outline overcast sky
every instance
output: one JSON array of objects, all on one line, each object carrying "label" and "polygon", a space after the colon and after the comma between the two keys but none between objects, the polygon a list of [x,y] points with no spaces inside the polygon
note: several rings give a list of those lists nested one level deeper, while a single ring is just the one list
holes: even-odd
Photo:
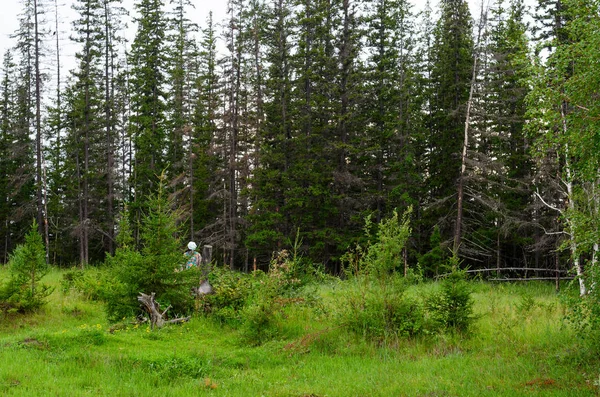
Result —
[{"label": "overcast sky", "polygon": [[[11,37],[19,26],[19,15],[22,9],[22,0],[0,0],[0,59],[2,59],[6,50],[14,46],[15,40]],[[188,18],[202,27],[206,25],[206,21],[209,11],[213,10],[213,16],[215,23],[224,18],[227,0],[191,0],[196,9],[189,13]],[[76,0],[58,0],[59,16],[64,21],[59,31],[61,42],[61,56],[72,54],[68,31],[71,27],[71,21],[76,17],[76,13],[72,9],[72,5]],[[42,17],[49,19],[48,27],[54,31],[55,7],[55,0],[45,0],[44,3],[50,5],[46,15]],[[133,6],[134,0],[123,0],[123,5],[132,15],[134,11]],[[51,48],[55,48],[55,39],[49,37]],[[168,4],[168,0],[164,2]]]},{"label": "overcast sky", "polygon": [[[0,64],[6,50],[14,45],[15,40],[10,37],[18,27],[19,14],[22,8],[21,0],[0,0]],[[61,57],[63,57],[63,64],[70,65],[69,56],[72,60],[74,52],[73,44],[69,40],[70,21],[75,18],[75,14],[71,7],[75,0],[57,0],[61,19],[65,21],[59,30],[59,36],[61,39]],[[188,15],[189,19],[197,23],[202,27],[206,25],[206,20],[209,10],[213,11],[215,24],[219,22],[225,17],[225,11],[227,0],[191,0],[196,9]],[[46,0],[45,3],[52,5],[43,18],[48,18],[50,23],[47,26],[54,26],[54,0]],[[469,0],[472,14],[477,18],[480,14],[481,0]],[[123,0],[124,7],[133,13],[133,4],[134,0]],[[413,0],[419,9],[425,3],[425,0]],[[50,37],[51,42],[46,45],[53,49],[56,45],[54,39]],[[436,4],[438,0],[430,0],[432,4]],[[482,0],[486,2],[493,0]]]}]

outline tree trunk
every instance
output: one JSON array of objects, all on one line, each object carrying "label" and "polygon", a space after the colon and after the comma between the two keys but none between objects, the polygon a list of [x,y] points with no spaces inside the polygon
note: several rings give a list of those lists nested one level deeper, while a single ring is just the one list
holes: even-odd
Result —
[{"label": "tree trunk", "polygon": [[474,55],[472,76],[469,95],[466,112],[463,143],[461,157],[461,166],[458,184],[457,199],[457,215],[454,238],[453,251],[454,255],[458,255],[458,250],[460,246],[462,237],[463,210],[464,192],[464,183],[466,167],[466,159],[468,147],[470,120],[470,115],[472,106],[474,89],[476,84],[479,50],[481,36],[485,26],[487,18],[487,9],[484,9],[484,5],[482,0],[481,7],[481,13],[476,46],[476,50]]}]

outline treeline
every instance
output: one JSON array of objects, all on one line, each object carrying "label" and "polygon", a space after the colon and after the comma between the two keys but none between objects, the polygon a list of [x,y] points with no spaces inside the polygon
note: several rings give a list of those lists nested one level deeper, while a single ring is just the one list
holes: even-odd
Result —
[{"label": "treeline", "polygon": [[238,270],[268,264],[273,251],[286,247],[299,236],[305,256],[335,272],[340,270],[342,254],[361,240],[367,214],[376,222],[412,205],[412,231],[403,259],[430,276],[444,271],[440,266],[454,251],[469,267],[583,268],[585,263],[595,263],[597,250],[598,118],[598,67],[598,0],[542,0],[530,11],[519,0],[498,1],[473,17],[465,0],[444,0],[417,13],[406,0],[229,0],[226,21],[189,21],[190,0],[136,0],[133,20],[137,29],[132,43],[123,42],[125,13],[120,0],[75,0],[73,6],[79,17],[72,21],[72,44],[76,49],[76,66],[63,83],[58,5],[50,0],[23,0],[19,28],[14,34],[15,46],[4,55],[0,89],[0,251],[2,262],[22,239],[35,217],[46,240],[48,261],[61,266],[99,262],[115,251],[120,213],[129,213],[134,239],[140,239],[139,223],[164,171],[185,232],[181,237],[214,246],[219,260]]}]

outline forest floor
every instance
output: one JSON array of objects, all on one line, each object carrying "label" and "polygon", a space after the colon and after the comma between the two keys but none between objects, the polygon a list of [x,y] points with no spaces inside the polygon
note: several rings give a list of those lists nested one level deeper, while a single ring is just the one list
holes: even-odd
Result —
[{"label": "forest floor", "polygon": [[[192,317],[190,322],[152,330],[148,326],[124,322],[118,326],[107,323],[102,304],[88,301],[74,293],[63,294],[59,287],[62,271],[53,270],[45,282],[57,286],[42,312],[26,316],[0,317],[0,396],[185,396],[197,395],[218,396],[288,396],[292,397],[357,396],[600,396],[600,361],[584,349],[582,343],[564,320],[564,308],[552,284],[496,284],[473,282],[476,320],[471,335],[438,335],[373,343],[333,325],[327,307],[344,290],[343,282],[331,281],[319,286],[320,305],[291,307],[285,314],[285,337],[276,338],[259,346],[250,346],[235,328],[200,315]],[[411,294],[436,287],[434,282],[415,286]]]}]

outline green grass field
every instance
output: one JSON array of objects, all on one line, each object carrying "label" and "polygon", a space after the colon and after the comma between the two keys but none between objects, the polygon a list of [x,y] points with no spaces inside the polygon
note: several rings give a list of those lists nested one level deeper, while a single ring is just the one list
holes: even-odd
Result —
[{"label": "green grass field", "polygon": [[[193,395],[238,396],[571,396],[600,396],[598,359],[584,349],[582,344],[563,320],[564,310],[552,284],[492,284],[473,281],[476,321],[471,336],[443,335],[370,343],[333,324],[328,307],[344,289],[343,282],[329,282],[318,287],[321,303],[316,306],[293,306],[286,311],[280,338],[252,348],[237,330],[202,316],[193,317],[190,322],[151,331],[148,326],[129,323],[118,329],[106,321],[102,305],[84,300],[72,293],[65,296],[57,287],[44,310],[33,315],[2,318],[0,326],[0,396],[189,396]],[[409,293],[416,295],[436,287],[435,283],[412,287]],[[56,270],[46,277],[45,282],[58,286],[62,273]],[[4,268],[0,273],[0,280],[5,274]]]}]

